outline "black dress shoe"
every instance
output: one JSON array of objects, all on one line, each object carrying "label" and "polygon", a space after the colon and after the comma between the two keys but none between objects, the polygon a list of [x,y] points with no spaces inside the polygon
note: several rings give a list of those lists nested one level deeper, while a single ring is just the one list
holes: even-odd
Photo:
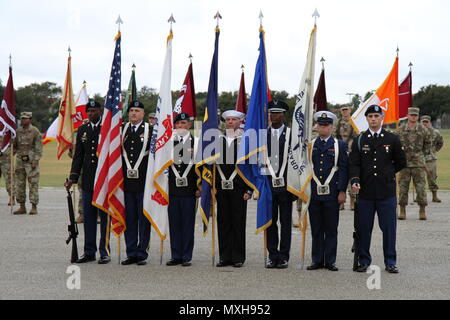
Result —
[{"label": "black dress shoe", "polygon": [[182,260],[180,259],[173,259],[169,260],[166,264],[168,266],[174,266],[182,264]]},{"label": "black dress shoe", "polygon": [[232,263],[224,261],[218,261],[220,262],[216,264],[216,267],[220,268],[230,266],[232,265]]},{"label": "black dress shoe", "polygon": [[137,261],[137,265],[142,266],[147,264],[147,263],[146,259],[140,259]]},{"label": "black dress shoe", "polygon": [[188,267],[192,265],[191,260],[186,260],[184,261],[183,261],[181,265],[184,267]]},{"label": "black dress shoe", "polygon": [[268,260],[266,267],[268,269],[273,269],[277,268],[278,263],[276,262],[278,261]]},{"label": "black dress shoe", "polygon": [[325,267],[326,268],[330,271],[336,272],[340,270],[334,265],[336,264],[326,264]]},{"label": "black dress shoe", "polygon": [[321,269],[325,266],[324,265],[323,263],[314,263],[306,268],[308,269],[306,270],[312,271]]},{"label": "black dress shoe", "polygon": [[239,262],[240,263],[234,263],[233,266],[235,268],[242,268],[243,267],[243,263]]},{"label": "black dress shoe", "polygon": [[400,273],[399,272],[398,268],[394,265],[389,265],[387,266],[386,266],[385,270],[389,273],[396,274]]},{"label": "black dress shoe", "polygon": [[367,265],[363,264],[359,266],[356,270],[356,272],[361,273],[366,273],[369,267],[369,265]]},{"label": "black dress shoe", "polygon": [[108,256],[103,256],[105,257],[101,257],[98,262],[98,264],[109,264],[107,263],[111,262],[111,258]]},{"label": "black dress shoe", "polygon": [[280,261],[277,265],[277,268],[280,269],[284,269],[288,268],[288,261],[284,260]]},{"label": "black dress shoe", "polygon": [[127,259],[121,262],[121,265],[129,265],[137,263],[137,258],[133,257],[127,257]]},{"label": "black dress shoe", "polygon": [[85,263],[94,261],[96,260],[95,256],[87,256],[85,255],[83,256],[75,262],[80,264],[82,263]]}]

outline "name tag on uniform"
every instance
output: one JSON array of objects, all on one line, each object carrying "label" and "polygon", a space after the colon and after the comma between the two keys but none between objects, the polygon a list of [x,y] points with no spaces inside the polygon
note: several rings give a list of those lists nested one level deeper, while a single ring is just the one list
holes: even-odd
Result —
[{"label": "name tag on uniform", "polygon": [[176,187],[186,187],[188,186],[188,182],[187,177],[179,177],[181,178],[176,178]]},{"label": "name tag on uniform", "polygon": [[234,188],[234,184],[232,180],[222,180],[221,182],[222,190],[233,190]]},{"label": "name tag on uniform", "polygon": [[127,169],[127,178],[130,179],[139,179],[139,171],[136,169]]},{"label": "name tag on uniform", "polygon": [[323,186],[317,186],[317,193],[319,196],[330,195],[330,187],[327,185]]},{"label": "name tag on uniform", "polygon": [[285,187],[285,182],[284,177],[280,177],[282,178],[276,178],[272,179],[272,184],[274,188],[280,188]]}]

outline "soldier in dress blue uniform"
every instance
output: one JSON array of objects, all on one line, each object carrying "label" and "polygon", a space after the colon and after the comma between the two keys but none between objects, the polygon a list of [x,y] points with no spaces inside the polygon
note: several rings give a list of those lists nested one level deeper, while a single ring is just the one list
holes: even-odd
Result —
[{"label": "soldier in dress blue uniform", "polygon": [[317,123],[318,136],[313,145],[312,157],[313,171],[313,179],[311,182],[311,201],[309,207],[309,213],[312,237],[312,265],[308,267],[308,270],[316,270],[326,268],[331,271],[339,271],[335,264],[336,260],[338,231],[340,205],[346,202],[346,191],[348,184],[348,161],[347,146],[346,142],[333,138],[332,135],[337,118],[332,112],[325,111],[315,113],[314,118]]},{"label": "soldier in dress blue uniform", "polygon": [[181,113],[175,116],[174,121],[175,134],[174,135],[174,162],[169,169],[169,204],[168,211],[171,251],[171,259],[165,264],[169,266],[181,265],[185,267],[191,266],[192,255],[194,246],[194,235],[195,223],[196,203],[197,199],[200,195],[197,185],[197,176],[194,169],[194,150],[195,142],[194,137],[190,133],[191,123],[189,114],[185,113]]},{"label": "soldier in dress blue uniform", "polygon": [[101,125],[101,115],[103,108],[98,102],[91,100],[86,104],[86,111],[89,121],[79,127],[76,140],[75,151],[72,162],[70,178],[65,185],[68,191],[73,183],[77,183],[82,170],[82,192],[84,219],[84,229],[85,235],[84,254],[76,263],[84,263],[96,260],[96,254],[97,248],[96,244],[97,224],[97,219],[100,215],[100,231],[101,233],[99,246],[100,258],[98,264],[108,264],[111,260],[109,254],[109,245],[106,244],[107,230],[107,224],[110,223],[106,213],[92,205],[94,182],[98,163],[97,152],[97,148]]},{"label": "soldier in dress blue uniform", "polygon": [[143,104],[138,101],[134,101],[129,105],[128,112],[129,123],[126,123],[123,128],[123,151],[122,155],[124,175],[124,184],[126,219],[126,227],[125,236],[127,259],[121,262],[122,265],[129,265],[134,264],[141,265],[145,265],[148,255],[147,251],[150,239],[150,223],[143,213],[143,201],[147,166],[148,162],[148,152],[150,147],[151,131],[150,125],[144,121],[145,112]]},{"label": "soldier in dress blue uniform", "polygon": [[243,113],[233,110],[222,112],[222,117],[225,121],[225,134],[220,136],[219,140],[220,150],[220,157],[217,161],[216,172],[217,208],[218,237],[220,261],[216,266],[221,267],[232,266],[236,268],[241,268],[245,262],[246,258],[246,231],[247,201],[252,197],[252,192],[237,173],[236,168],[238,150],[242,134],[241,123],[245,116]]},{"label": "soldier in dress blue uniform", "polygon": [[359,257],[359,267],[356,272],[366,272],[372,261],[370,253],[371,234],[373,229],[375,213],[377,213],[380,227],[383,233],[383,240],[384,262],[388,273],[399,273],[396,263],[397,258],[396,249],[397,206],[396,187],[396,173],[406,167],[406,157],[399,136],[382,129],[384,114],[382,108],[377,105],[372,105],[367,110],[365,115],[369,124],[369,130],[362,133],[354,139],[349,159],[349,174],[353,192],[359,195],[358,211]]},{"label": "soldier in dress blue uniform", "polygon": [[[287,160],[288,150],[291,140],[291,129],[284,125],[285,115],[289,108],[285,102],[274,99],[268,104],[268,108],[271,124],[268,130],[268,148],[270,159],[268,165],[272,194],[272,224],[267,230],[267,246],[269,253],[269,260],[266,267],[270,269],[276,268],[283,269],[287,268],[290,256],[292,223],[292,202],[296,199],[287,189]],[[279,237],[277,223],[279,219],[281,232]]]}]

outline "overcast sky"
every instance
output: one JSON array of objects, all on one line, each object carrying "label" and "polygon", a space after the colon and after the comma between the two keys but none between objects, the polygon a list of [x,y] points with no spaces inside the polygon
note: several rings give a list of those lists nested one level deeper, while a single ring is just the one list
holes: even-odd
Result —
[{"label": "overcast sky", "polygon": [[257,1],[241,0],[160,0],[68,0],[12,1],[0,0],[0,78],[5,85],[7,78],[9,53],[13,56],[15,88],[35,82],[52,81],[63,87],[66,69],[68,45],[72,50],[73,90],[78,91],[84,79],[88,84],[88,92],[106,94],[114,47],[114,37],[117,31],[116,19],[120,13],[124,23],[122,27],[122,89],[127,88],[133,62],[136,66],[137,87],[147,86],[159,89],[165,50],[165,43],[169,28],[167,20],[172,12],[177,22],[174,26],[172,89],[177,91],[183,82],[189,62],[188,55],[192,52],[196,91],[207,91],[214,40],[215,12],[219,9],[222,16],[219,50],[219,91],[238,91],[242,63],[246,68],[246,88],[250,94],[258,51],[259,10],[263,11],[270,88],[274,90],[285,90],[292,95],[297,93],[306,58],[308,40],[314,21],[312,14],[316,6],[321,16],[318,23],[316,84],[321,67],[319,61],[322,55],[325,59],[328,102],[341,103],[350,101],[346,93],[358,93],[362,95],[379,87],[394,63],[397,45],[400,49],[400,80],[406,76],[410,61],[414,63],[413,76],[414,93],[427,84],[450,85],[450,1],[444,0],[394,0],[363,1],[343,0],[339,1],[323,0],[308,1],[264,0]]}]

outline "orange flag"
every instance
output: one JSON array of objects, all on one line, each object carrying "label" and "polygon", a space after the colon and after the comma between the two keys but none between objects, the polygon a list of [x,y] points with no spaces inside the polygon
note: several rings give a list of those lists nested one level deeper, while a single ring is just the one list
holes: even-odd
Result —
[{"label": "orange flag", "polygon": [[368,124],[364,115],[368,107],[372,105],[379,105],[384,110],[385,116],[384,124],[389,124],[398,123],[399,119],[399,98],[398,75],[398,57],[397,57],[390,73],[383,83],[369,99],[362,103],[352,116],[351,121],[355,130],[359,133],[368,129]]},{"label": "orange flag", "polygon": [[71,59],[70,54],[68,60],[68,65],[63,95],[59,110],[58,121],[58,132],[57,137],[58,145],[57,156],[59,160],[63,153],[71,147],[73,146],[73,141],[74,125],[73,120],[76,115],[76,108],[74,100],[72,83],[71,70]]}]

